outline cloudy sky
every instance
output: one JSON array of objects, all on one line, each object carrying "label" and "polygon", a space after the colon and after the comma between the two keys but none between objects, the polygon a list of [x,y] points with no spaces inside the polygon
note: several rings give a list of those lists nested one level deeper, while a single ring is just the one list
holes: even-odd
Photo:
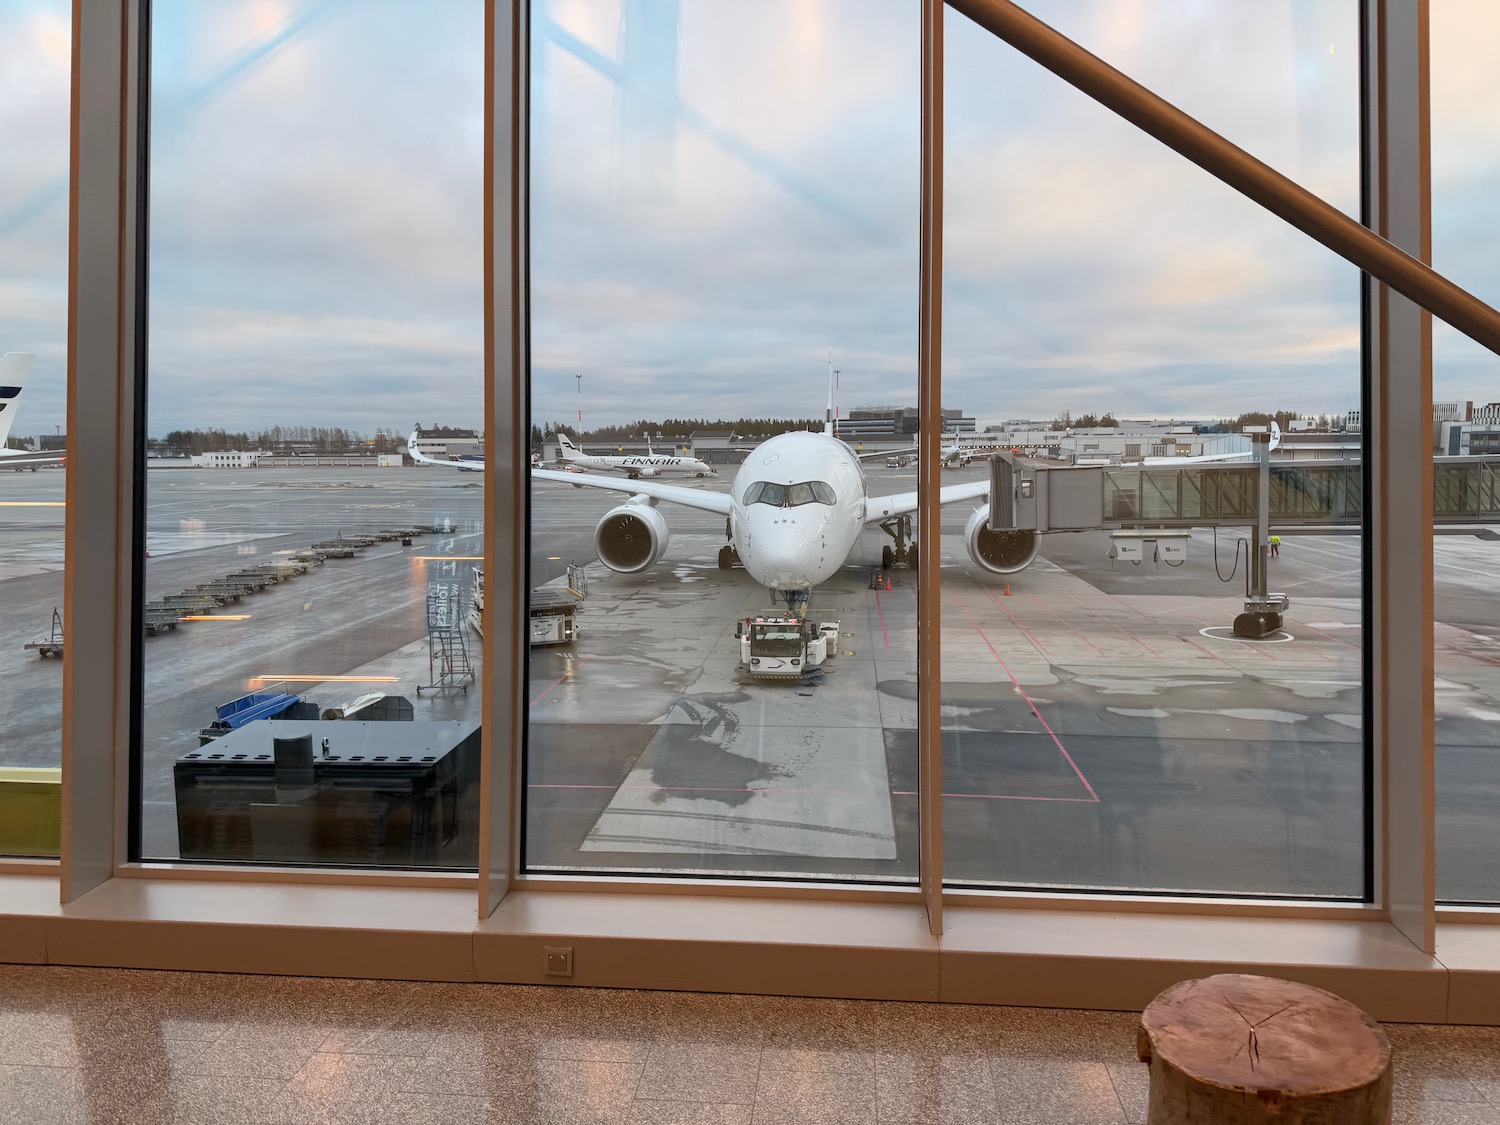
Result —
[{"label": "cloudy sky", "polygon": [[[582,373],[585,425],[662,416],[817,415],[831,347],[843,406],[915,401],[919,13],[913,0],[537,0],[534,59],[533,392],[538,422],[575,416]],[[340,424],[366,430],[477,421],[481,400],[482,0],[156,0],[154,19],[150,432],[188,425]],[[1356,271],[950,12],[947,69],[945,402],[988,421],[1086,411],[1197,416],[1264,408],[1339,412],[1358,404]],[[1339,207],[1358,207],[1356,0],[1032,0],[1035,13]],[[64,420],[68,7],[66,0],[0,0],[0,347],[39,353],[19,431],[47,431]],[[1500,7],[1487,0],[1433,0],[1436,264],[1487,299],[1500,302]],[[1437,397],[1500,400],[1500,360],[1439,327]]]}]

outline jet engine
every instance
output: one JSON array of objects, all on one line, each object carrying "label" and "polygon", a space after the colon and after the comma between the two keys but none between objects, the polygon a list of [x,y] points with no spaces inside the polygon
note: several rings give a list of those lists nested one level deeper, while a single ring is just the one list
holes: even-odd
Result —
[{"label": "jet engine", "polygon": [[610,569],[620,573],[637,573],[650,567],[662,556],[668,544],[669,532],[665,518],[645,498],[635,498],[608,512],[596,527],[594,542],[600,560]]},{"label": "jet engine", "polygon": [[993,529],[989,525],[990,506],[986,504],[976,509],[967,520],[964,535],[966,545],[973,562],[991,573],[1010,574],[1021,571],[1035,559],[1039,546],[1039,537],[1034,529]]}]

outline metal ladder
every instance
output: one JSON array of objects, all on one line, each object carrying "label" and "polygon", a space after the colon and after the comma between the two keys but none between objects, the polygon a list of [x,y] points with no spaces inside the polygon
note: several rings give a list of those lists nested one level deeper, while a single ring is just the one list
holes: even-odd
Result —
[{"label": "metal ladder", "polygon": [[461,583],[443,582],[429,586],[426,600],[430,683],[416,687],[419,696],[424,687],[431,690],[462,689],[466,694],[468,685],[475,679],[467,648],[464,627],[464,600]]}]

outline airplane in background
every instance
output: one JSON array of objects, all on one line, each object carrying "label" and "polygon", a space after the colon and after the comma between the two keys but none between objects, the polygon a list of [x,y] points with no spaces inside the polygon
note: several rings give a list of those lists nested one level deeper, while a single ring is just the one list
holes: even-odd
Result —
[{"label": "airplane in background", "polygon": [[[757,582],[780,594],[789,606],[804,606],[812,590],[840,572],[867,526],[877,525],[894,540],[882,548],[882,565],[918,566],[918,551],[912,537],[917,492],[871,497],[861,457],[834,434],[831,380],[829,405],[823,431],[793,431],[770,438],[753,449],[738,470],[728,493],[672,484],[622,480],[590,474],[533,468],[531,478],[629,494],[625,501],[605,514],[596,527],[594,541],[600,560],[613,571],[630,575],[648,569],[663,556],[669,541],[669,525],[657,506],[663,501],[726,517],[726,542],[717,555],[721,570],[740,563]],[[1035,530],[990,529],[987,479],[942,487],[940,504],[974,500],[981,502],[966,522],[965,543],[975,564],[994,574],[1013,574],[1027,567],[1037,555],[1039,539]]]},{"label": "airplane in background", "polygon": [[10,352],[0,358],[0,468],[11,468],[17,471],[65,463],[65,454],[35,452],[5,448],[17,411],[20,395],[35,358],[32,353]]},{"label": "airplane in background", "polygon": [[671,455],[658,455],[651,452],[646,455],[588,455],[576,448],[565,433],[558,433],[556,437],[561,460],[585,469],[622,472],[631,479],[650,478],[667,474],[683,474],[701,478],[717,476],[716,470],[701,459]]}]

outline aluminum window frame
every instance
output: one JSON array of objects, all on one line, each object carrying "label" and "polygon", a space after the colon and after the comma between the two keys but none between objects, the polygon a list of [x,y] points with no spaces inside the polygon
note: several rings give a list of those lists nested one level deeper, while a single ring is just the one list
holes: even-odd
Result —
[{"label": "aluminum window frame", "polygon": [[[1382,340],[1367,416],[1372,510],[1383,513],[1373,533],[1368,698],[1382,700],[1369,726],[1376,794],[1370,827],[1375,880],[1367,906],[1163,896],[967,893],[942,888],[940,850],[924,851],[920,889],[628,878],[527,876],[518,874],[524,745],[522,694],[527,516],[524,427],[529,425],[526,294],[527,2],[486,0],[486,291],[486,520],[512,534],[486,543],[488,574],[510,573],[510,582],[492,584],[492,628],[486,630],[480,871],[471,877],[387,872],[132,863],[128,830],[136,814],[129,782],[132,686],[140,662],[132,609],[139,568],[144,302],[143,151],[149,0],[74,0],[73,149],[70,187],[69,450],[66,568],[68,636],[64,660],[63,841],[55,876],[63,909],[90,895],[181,879],[247,885],[402,888],[413,897],[406,933],[422,933],[421,896],[457,886],[475,888],[476,934],[488,932],[512,898],[600,893],[618,897],[621,920],[658,898],[811,900],[809,906],[881,904],[924,908],[935,941],[943,909],[978,906],[1003,925],[1008,912],[1046,912],[1059,931],[1128,913],[1169,915],[1181,926],[1216,918],[1259,925],[1282,919],[1389,922],[1418,952],[1433,953],[1439,912],[1434,901],[1431,524],[1424,503],[1431,508],[1430,458],[1401,419],[1431,417],[1430,348],[1422,315],[1372,283],[1366,340]],[[1392,168],[1426,146],[1426,0],[1365,0],[1368,137],[1364,168],[1379,229],[1419,250],[1431,208],[1420,158],[1416,175],[1397,176]],[[1500,923],[1500,911],[1441,911],[1443,922]],[[930,567],[922,573],[919,597],[935,600],[939,582]],[[924,418],[936,418],[938,387],[924,383]],[[1408,599],[1402,584],[1425,573],[1424,597]],[[923,676],[937,668],[930,644],[918,659]],[[137,905],[128,920],[151,923],[151,909]],[[1077,997],[1101,996],[1096,983]],[[788,928],[786,947],[802,937]]]}]

